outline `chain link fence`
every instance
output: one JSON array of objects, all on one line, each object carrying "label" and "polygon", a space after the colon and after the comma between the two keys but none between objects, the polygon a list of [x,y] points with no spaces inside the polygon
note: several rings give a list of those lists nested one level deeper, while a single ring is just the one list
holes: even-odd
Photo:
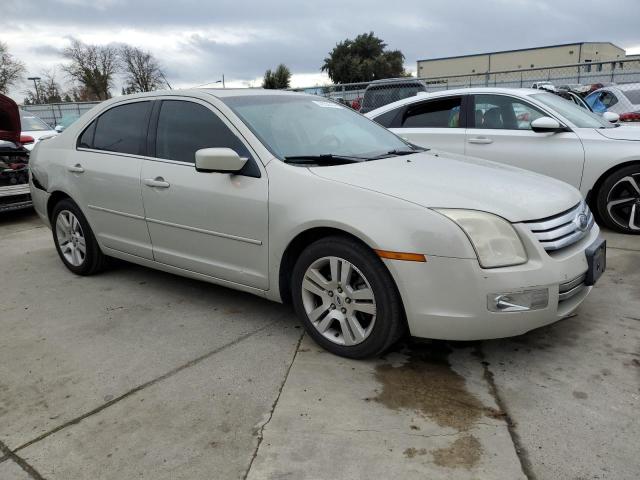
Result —
[{"label": "chain link fence", "polygon": [[20,107],[23,110],[34,114],[48,124],[53,128],[57,125],[62,125],[65,127],[83,114],[88,111],[100,102],[74,102],[28,105],[24,105]]},{"label": "chain link fence", "polygon": [[[640,121],[640,58],[634,59],[576,64],[542,68],[522,69],[498,72],[418,78],[409,77],[368,82],[298,88],[294,90],[323,96],[365,113],[385,105],[420,93],[471,87],[540,88],[555,90],[564,96],[567,91],[585,100],[588,107],[598,112],[611,111],[620,115],[622,121]],[[50,104],[25,105],[20,108],[36,115],[53,127],[60,125],[66,126],[100,102],[70,102]]]},{"label": "chain link fence", "polygon": [[640,59],[585,63],[543,68],[524,69],[496,72],[421,78],[410,77],[369,82],[299,88],[295,90],[327,97],[364,113],[401,99],[416,95],[420,92],[433,92],[453,89],[474,87],[541,88],[556,91],[564,96],[569,92],[583,99],[595,111],[602,112],[608,110],[624,116],[620,120],[640,121]]}]

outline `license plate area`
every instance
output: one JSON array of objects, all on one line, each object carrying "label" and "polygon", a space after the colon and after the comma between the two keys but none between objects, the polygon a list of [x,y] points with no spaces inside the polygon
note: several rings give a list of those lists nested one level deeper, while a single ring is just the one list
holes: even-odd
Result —
[{"label": "license plate area", "polygon": [[598,239],[588,247],[585,252],[588,266],[588,270],[586,274],[585,285],[590,286],[595,284],[606,269],[606,240],[602,239]]}]

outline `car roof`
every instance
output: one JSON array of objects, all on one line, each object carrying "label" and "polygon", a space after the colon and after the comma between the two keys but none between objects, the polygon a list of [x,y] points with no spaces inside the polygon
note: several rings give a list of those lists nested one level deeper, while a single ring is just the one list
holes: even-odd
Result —
[{"label": "car roof", "polygon": [[314,95],[301,92],[297,92],[282,90],[276,90],[257,88],[193,88],[189,89],[156,90],[156,91],[117,96],[105,101],[101,105],[110,105],[124,101],[165,96],[174,97],[187,96],[202,97],[208,95],[218,98],[241,96],[263,96],[267,95],[290,96],[294,95],[299,96],[318,97]]},{"label": "car roof", "polygon": [[444,96],[466,95],[473,94],[509,94],[514,95],[527,96],[535,94],[544,93],[545,90],[526,88],[510,88],[488,87],[472,87],[470,88],[462,88],[446,90],[441,90],[434,92],[422,92],[417,95],[400,100],[383,106],[369,112],[365,115],[370,116],[373,112],[377,115],[401,106],[409,104],[422,100],[432,98],[438,98]]}]

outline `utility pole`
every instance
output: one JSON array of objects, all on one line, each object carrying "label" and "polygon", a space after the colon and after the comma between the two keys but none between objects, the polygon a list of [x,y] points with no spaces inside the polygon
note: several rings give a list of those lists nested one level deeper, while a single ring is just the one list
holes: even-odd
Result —
[{"label": "utility pole", "polygon": [[36,103],[40,103],[40,96],[38,87],[38,83],[41,79],[41,77],[28,77],[28,80],[33,81],[36,93]]},{"label": "utility pole", "polygon": [[223,88],[227,88],[225,86],[225,78],[223,73],[222,76],[222,80]]}]

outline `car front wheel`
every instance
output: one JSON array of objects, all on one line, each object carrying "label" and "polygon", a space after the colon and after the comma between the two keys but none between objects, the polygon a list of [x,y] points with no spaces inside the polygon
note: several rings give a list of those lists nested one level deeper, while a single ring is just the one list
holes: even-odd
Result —
[{"label": "car front wheel", "polygon": [[607,227],[623,233],[640,234],[640,165],[631,165],[612,173],[603,183],[599,191],[597,199],[597,207],[599,215]]},{"label": "car front wheel", "polygon": [[98,272],[103,269],[105,262],[105,257],[96,241],[92,231],[82,212],[75,202],[69,199],[63,199],[54,206],[51,221],[54,241],[56,249],[62,261],[69,270],[78,275],[90,275]]},{"label": "car front wheel", "polygon": [[303,251],[294,268],[292,278],[292,295],[294,307],[308,334],[320,345],[334,354],[351,358],[365,358],[381,354],[403,334],[405,322],[400,298],[392,278],[382,261],[367,247],[345,237],[328,237],[313,243]]}]

